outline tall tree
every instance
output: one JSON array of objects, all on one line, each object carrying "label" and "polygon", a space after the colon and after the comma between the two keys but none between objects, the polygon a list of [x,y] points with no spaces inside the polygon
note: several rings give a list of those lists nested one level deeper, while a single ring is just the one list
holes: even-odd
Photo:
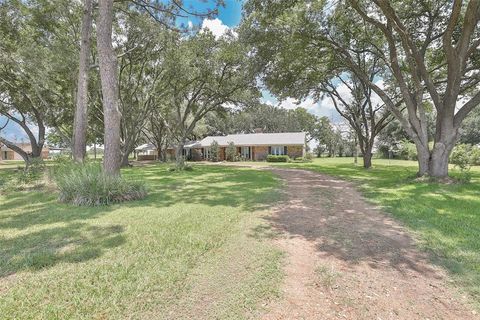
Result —
[{"label": "tall tree", "polygon": [[217,39],[209,32],[202,32],[188,39],[179,38],[176,46],[169,49],[167,54],[166,71],[168,77],[165,104],[172,112],[175,122],[168,125],[169,129],[177,140],[177,146],[176,157],[178,166],[183,166],[183,148],[188,138],[193,132],[198,122],[209,113],[223,111],[227,103],[240,105],[246,103],[259,96],[252,73],[248,67],[246,53],[240,43],[231,35]]},{"label": "tall tree", "polygon": [[93,11],[93,5],[92,0],[84,0],[84,3],[81,32],[81,40],[79,61],[78,76],[76,100],[76,105],[74,121],[73,146],[73,156],[74,160],[81,163],[84,160],[86,152],[87,128],[88,123],[87,119],[88,113],[88,77],[90,66],[90,46],[92,29]]},{"label": "tall tree", "polygon": [[[465,117],[480,103],[478,49],[480,42],[480,32],[478,26],[480,19],[480,1],[471,0],[464,4],[462,0],[430,2],[428,6],[421,2],[412,2],[406,7],[402,3],[377,0],[370,2],[348,0],[348,5],[353,7],[357,15],[375,34],[375,38],[381,37],[385,45],[379,50],[372,50],[374,55],[385,61],[392,80],[398,89],[408,114],[407,118],[400,111],[391,94],[371,81],[367,82],[400,121],[406,131],[417,147],[420,175],[427,174],[434,177],[444,177],[448,175],[448,159],[458,137],[458,131]],[[424,102],[426,96],[430,97],[436,112],[434,144],[431,150],[428,141],[428,120]],[[332,37],[331,42],[341,53],[346,61],[359,76],[366,80],[365,75],[351,59],[350,47],[340,44]],[[370,36],[364,38],[371,49],[376,42],[369,40]],[[461,99],[467,100],[462,106],[458,106]],[[339,7],[338,15],[346,9]]]},{"label": "tall tree", "polygon": [[[266,65],[268,70],[287,65],[300,72],[321,67],[319,60],[323,57],[328,60],[334,56],[338,66],[350,70],[380,97],[388,110],[398,119],[409,136],[415,143],[419,156],[419,175],[427,174],[436,177],[448,176],[448,157],[455,143],[460,125],[467,114],[480,102],[478,57],[480,6],[479,0],[471,0],[466,3],[460,0],[422,1],[348,0],[333,2],[306,1],[302,2],[249,0],[246,4],[246,20],[254,35],[253,40],[262,42],[269,41],[270,47],[262,46],[262,57],[280,50],[285,41],[290,41],[312,55],[311,63],[296,60],[293,54],[275,64]],[[380,86],[377,79],[371,79],[354,58],[359,52],[381,61],[384,68],[379,76],[383,81],[384,87]],[[428,98],[432,101],[436,114],[434,144],[431,150],[428,141],[428,110],[425,103]],[[272,39],[284,40],[277,44],[272,43]],[[278,77],[277,82],[285,81],[284,77]],[[459,101],[466,101],[462,106]],[[304,77],[310,81],[312,77]]]},{"label": "tall tree", "polygon": [[[293,10],[287,10],[280,5],[278,10],[274,10],[279,16],[267,12],[259,14],[256,1],[249,1],[247,5],[247,15],[243,25],[241,34],[243,39],[252,45],[261,78],[271,92],[281,99],[294,98],[300,100],[308,99],[317,102],[330,97],[333,105],[341,116],[347,120],[351,128],[356,132],[364,160],[364,168],[371,168],[372,152],[375,138],[388,122],[390,118],[382,103],[375,103],[373,90],[360,79],[337,61],[335,52],[331,50],[320,48],[309,43],[310,31],[313,23],[304,20],[309,7],[306,3],[297,5],[305,11]],[[359,52],[355,55],[355,60],[373,82],[382,70],[379,59],[373,59],[367,54]],[[329,154],[334,154],[335,144],[330,142]],[[284,21],[289,21],[286,27]],[[331,139],[334,142],[339,139]]]},{"label": "tall tree", "polygon": [[[119,107],[117,57],[112,45],[112,31],[114,12],[113,0],[99,0],[99,11],[97,23],[97,46],[102,92],[103,111],[104,121],[104,142],[105,146],[103,167],[106,173],[112,175],[119,175],[121,164],[121,113]],[[182,2],[176,1],[132,0],[123,7],[126,12],[130,11],[145,14],[167,27],[171,28],[176,22],[176,18],[180,16],[187,17],[191,16],[210,17],[217,13],[217,7],[224,4],[222,0],[212,1],[215,5],[215,9],[200,13],[194,10],[189,10],[185,8]],[[84,126],[84,123],[79,123],[78,126]]]},{"label": "tall tree", "polygon": [[128,158],[140,140],[144,138],[143,133],[146,128],[148,121],[152,119],[152,114],[163,101],[166,86],[164,77],[165,71],[164,61],[166,48],[170,46],[171,42],[172,32],[165,31],[163,27],[139,14],[131,14],[124,19],[125,40],[121,47],[124,52],[119,59],[120,110],[122,114],[121,125],[122,166],[128,165]]},{"label": "tall tree", "polygon": [[78,20],[78,7],[64,0],[57,0],[52,2],[38,1],[21,2],[15,1],[5,1],[0,4],[0,113],[21,128],[31,145],[31,152],[26,152],[17,146],[17,142],[1,137],[2,142],[21,155],[27,164],[33,158],[40,157],[45,141],[46,126],[62,131],[59,126],[60,121],[70,118],[73,102],[74,74],[70,67],[76,63],[72,58],[76,53],[76,27]]},{"label": "tall tree", "polygon": [[[349,95],[339,91],[337,87],[330,81],[326,81],[324,85],[324,89],[331,98],[333,104],[338,113],[346,120],[354,131],[358,140],[358,144],[362,153],[363,161],[363,167],[369,169],[372,165],[373,147],[377,136],[393,118],[389,112],[383,108],[383,103],[374,101],[374,97],[371,88],[358,79],[355,75],[343,73],[335,78],[348,89]],[[370,72],[370,80],[375,77],[376,71]]]},{"label": "tall tree", "polygon": [[120,123],[121,116],[118,101],[118,80],[117,57],[112,45],[113,2],[113,0],[99,0],[99,11],[97,25],[97,45],[99,65],[101,81],[103,107],[104,121],[104,141],[105,145],[104,152],[103,168],[106,173],[112,175],[119,175],[121,166]]}]

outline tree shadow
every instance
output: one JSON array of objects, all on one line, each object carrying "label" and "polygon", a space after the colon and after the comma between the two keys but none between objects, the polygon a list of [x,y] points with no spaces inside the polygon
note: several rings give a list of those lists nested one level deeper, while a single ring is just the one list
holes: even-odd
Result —
[{"label": "tree shadow", "polygon": [[274,175],[266,174],[259,175],[257,171],[247,169],[218,166],[195,166],[192,172],[163,172],[156,169],[143,168],[140,176],[130,175],[130,178],[141,178],[149,183],[149,196],[145,200],[124,204],[130,208],[146,203],[150,206],[162,208],[171,206],[180,203],[214,206],[240,207],[249,211],[260,210],[269,207],[272,199],[276,198],[278,179]]},{"label": "tree shadow", "polygon": [[314,243],[319,256],[333,257],[352,267],[362,263],[366,264],[373,268],[392,268],[403,274],[410,271],[437,278],[439,274],[427,263],[428,256],[416,248],[413,240],[405,229],[386,215],[380,212],[378,208],[366,202],[354,188],[352,184],[329,176],[299,170],[295,171],[287,170],[283,172],[277,171],[283,178],[288,180],[288,186],[283,197],[284,201],[277,206],[272,215],[263,218],[271,224],[275,232],[270,231],[266,234],[279,234],[285,237],[301,237]]},{"label": "tree shadow", "polygon": [[28,192],[19,192],[8,194],[3,196],[4,201],[0,207],[0,229],[25,229],[31,226],[38,225],[47,225],[57,223],[71,223],[80,220],[93,219],[114,209],[113,207],[78,207],[67,204],[58,203],[56,196],[38,191],[32,191]]},{"label": "tree shadow", "polygon": [[75,222],[67,224],[66,226],[49,228],[8,238],[4,237],[0,238],[0,277],[4,277],[17,272],[25,270],[38,270],[51,267],[61,262],[76,263],[86,261],[100,257],[106,249],[117,247],[125,243],[124,231],[122,226],[118,225],[96,226],[92,226],[86,223]]},{"label": "tree shadow", "polygon": [[0,236],[0,278],[24,270],[36,270],[50,267],[63,262],[75,263],[98,258],[108,249],[122,245],[126,241],[123,226],[119,224],[99,226],[95,223],[102,216],[119,209],[141,210],[147,207],[164,208],[184,203],[211,206],[223,206],[227,208],[241,208],[245,210],[257,210],[270,203],[269,199],[275,196],[278,180],[271,174],[260,174],[251,170],[216,167],[197,167],[191,172],[169,172],[165,166],[153,166],[126,170],[124,176],[128,179],[145,181],[150,192],[146,199],[101,207],[77,207],[72,205],[59,203],[55,194],[38,191],[22,192],[10,192],[1,196],[0,215],[0,231],[6,236]]}]

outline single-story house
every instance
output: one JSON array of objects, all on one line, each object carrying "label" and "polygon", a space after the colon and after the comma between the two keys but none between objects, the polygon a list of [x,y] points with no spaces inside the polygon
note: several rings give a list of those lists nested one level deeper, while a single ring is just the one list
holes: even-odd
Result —
[{"label": "single-story house", "polygon": [[[0,160],[23,160],[23,158],[17,153],[6,146],[4,145],[0,145]],[[17,146],[28,153],[32,151],[32,149],[30,143],[18,143]],[[50,152],[49,148],[46,146],[42,149],[41,158],[46,160],[49,156],[49,152]]]},{"label": "single-story house", "polygon": [[[287,132],[285,133],[262,133],[240,134],[235,134],[223,136],[206,136],[203,140],[190,142],[184,146],[183,154],[189,160],[197,161],[209,159],[210,155],[210,147],[214,140],[219,144],[219,160],[225,160],[226,149],[231,142],[235,145],[238,155],[247,160],[261,161],[266,159],[267,155],[287,155],[292,158],[303,157],[306,151],[306,132]],[[167,153],[173,158],[175,154],[174,147],[167,149]]]}]

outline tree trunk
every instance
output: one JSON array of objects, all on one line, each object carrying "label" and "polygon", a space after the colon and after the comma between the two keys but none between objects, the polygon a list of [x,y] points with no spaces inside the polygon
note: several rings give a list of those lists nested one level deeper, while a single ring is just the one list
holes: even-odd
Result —
[{"label": "tree trunk", "polygon": [[162,152],[162,147],[161,149],[160,145],[158,145],[157,150],[157,161],[163,161],[162,157],[163,153]]},{"label": "tree trunk", "polygon": [[121,115],[118,106],[118,89],[117,60],[112,44],[113,0],[99,0],[99,14],[97,26],[97,42],[103,101],[104,117],[104,146],[105,144],[103,166],[106,173],[112,175],[120,175],[121,155],[120,132],[120,123]]},{"label": "tree trunk", "polygon": [[121,163],[121,167],[126,167],[130,166],[129,159],[129,152],[128,154],[127,152],[122,155]]},{"label": "tree trunk", "polygon": [[183,156],[183,150],[185,142],[182,139],[182,142],[177,145],[176,152],[176,167],[179,168],[184,168],[185,164],[185,160]]},{"label": "tree trunk", "polygon": [[444,178],[448,176],[448,171],[449,157],[452,150],[455,144],[456,139],[454,139],[450,142],[435,142],[434,147],[430,155],[429,170],[428,174],[432,177],[439,178]]},{"label": "tree trunk", "polygon": [[353,152],[354,158],[354,164],[357,165],[358,163],[358,150],[357,135],[355,135],[354,140],[354,148]]},{"label": "tree trunk", "polygon": [[430,154],[428,147],[424,147],[422,144],[416,143],[417,155],[419,169],[416,175],[420,177],[429,174]]},{"label": "tree trunk", "polygon": [[82,163],[85,159],[86,151],[87,118],[88,102],[88,79],[89,65],[90,41],[92,26],[92,0],[84,0],[84,9],[82,21],[81,40],[81,44],[79,62],[78,81],[76,101],[76,107],[74,119],[73,148],[73,157],[76,162]]},{"label": "tree trunk", "polygon": [[371,147],[369,147],[363,154],[363,166],[366,170],[367,169],[371,168],[372,164],[372,154]]},{"label": "tree trunk", "polygon": [[444,155],[438,156],[432,155],[432,157],[429,166],[429,176],[437,178],[444,178],[448,176],[448,165],[449,159],[448,155],[442,154]]}]

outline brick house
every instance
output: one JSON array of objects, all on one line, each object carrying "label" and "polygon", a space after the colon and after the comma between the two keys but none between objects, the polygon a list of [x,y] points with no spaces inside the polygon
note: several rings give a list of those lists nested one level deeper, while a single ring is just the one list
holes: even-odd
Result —
[{"label": "brick house", "polygon": [[[9,148],[7,146],[0,144],[0,160],[23,160],[23,159],[20,155]],[[32,151],[31,145],[28,143],[18,143],[16,145],[28,153]],[[47,159],[49,156],[49,148],[45,146],[42,150],[41,157],[43,159]]]},{"label": "brick house", "polygon": [[[221,161],[225,160],[226,149],[230,142],[233,142],[237,150],[238,155],[247,160],[262,161],[266,159],[267,155],[271,154],[276,155],[287,155],[291,158],[304,157],[306,150],[306,134],[303,132],[288,132],[286,133],[263,133],[237,134],[222,136],[206,136],[203,140],[190,142],[184,148],[184,156],[189,160],[196,161],[207,160],[210,155],[210,148],[213,141],[217,142],[220,148],[219,159]],[[175,154],[174,147],[167,149],[167,153],[172,159]]]},{"label": "brick house", "polygon": [[237,149],[237,153],[243,158],[248,160],[261,161],[266,159],[267,155],[287,155],[291,158],[304,157],[306,148],[306,134],[303,132],[289,132],[285,133],[264,133],[238,134],[223,136],[209,136],[200,141],[200,147],[196,149],[201,152],[202,159],[208,159],[212,142],[215,141],[219,144],[220,149],[219,160],[225,160],[225,151],[230,142],[233,142]]}]

